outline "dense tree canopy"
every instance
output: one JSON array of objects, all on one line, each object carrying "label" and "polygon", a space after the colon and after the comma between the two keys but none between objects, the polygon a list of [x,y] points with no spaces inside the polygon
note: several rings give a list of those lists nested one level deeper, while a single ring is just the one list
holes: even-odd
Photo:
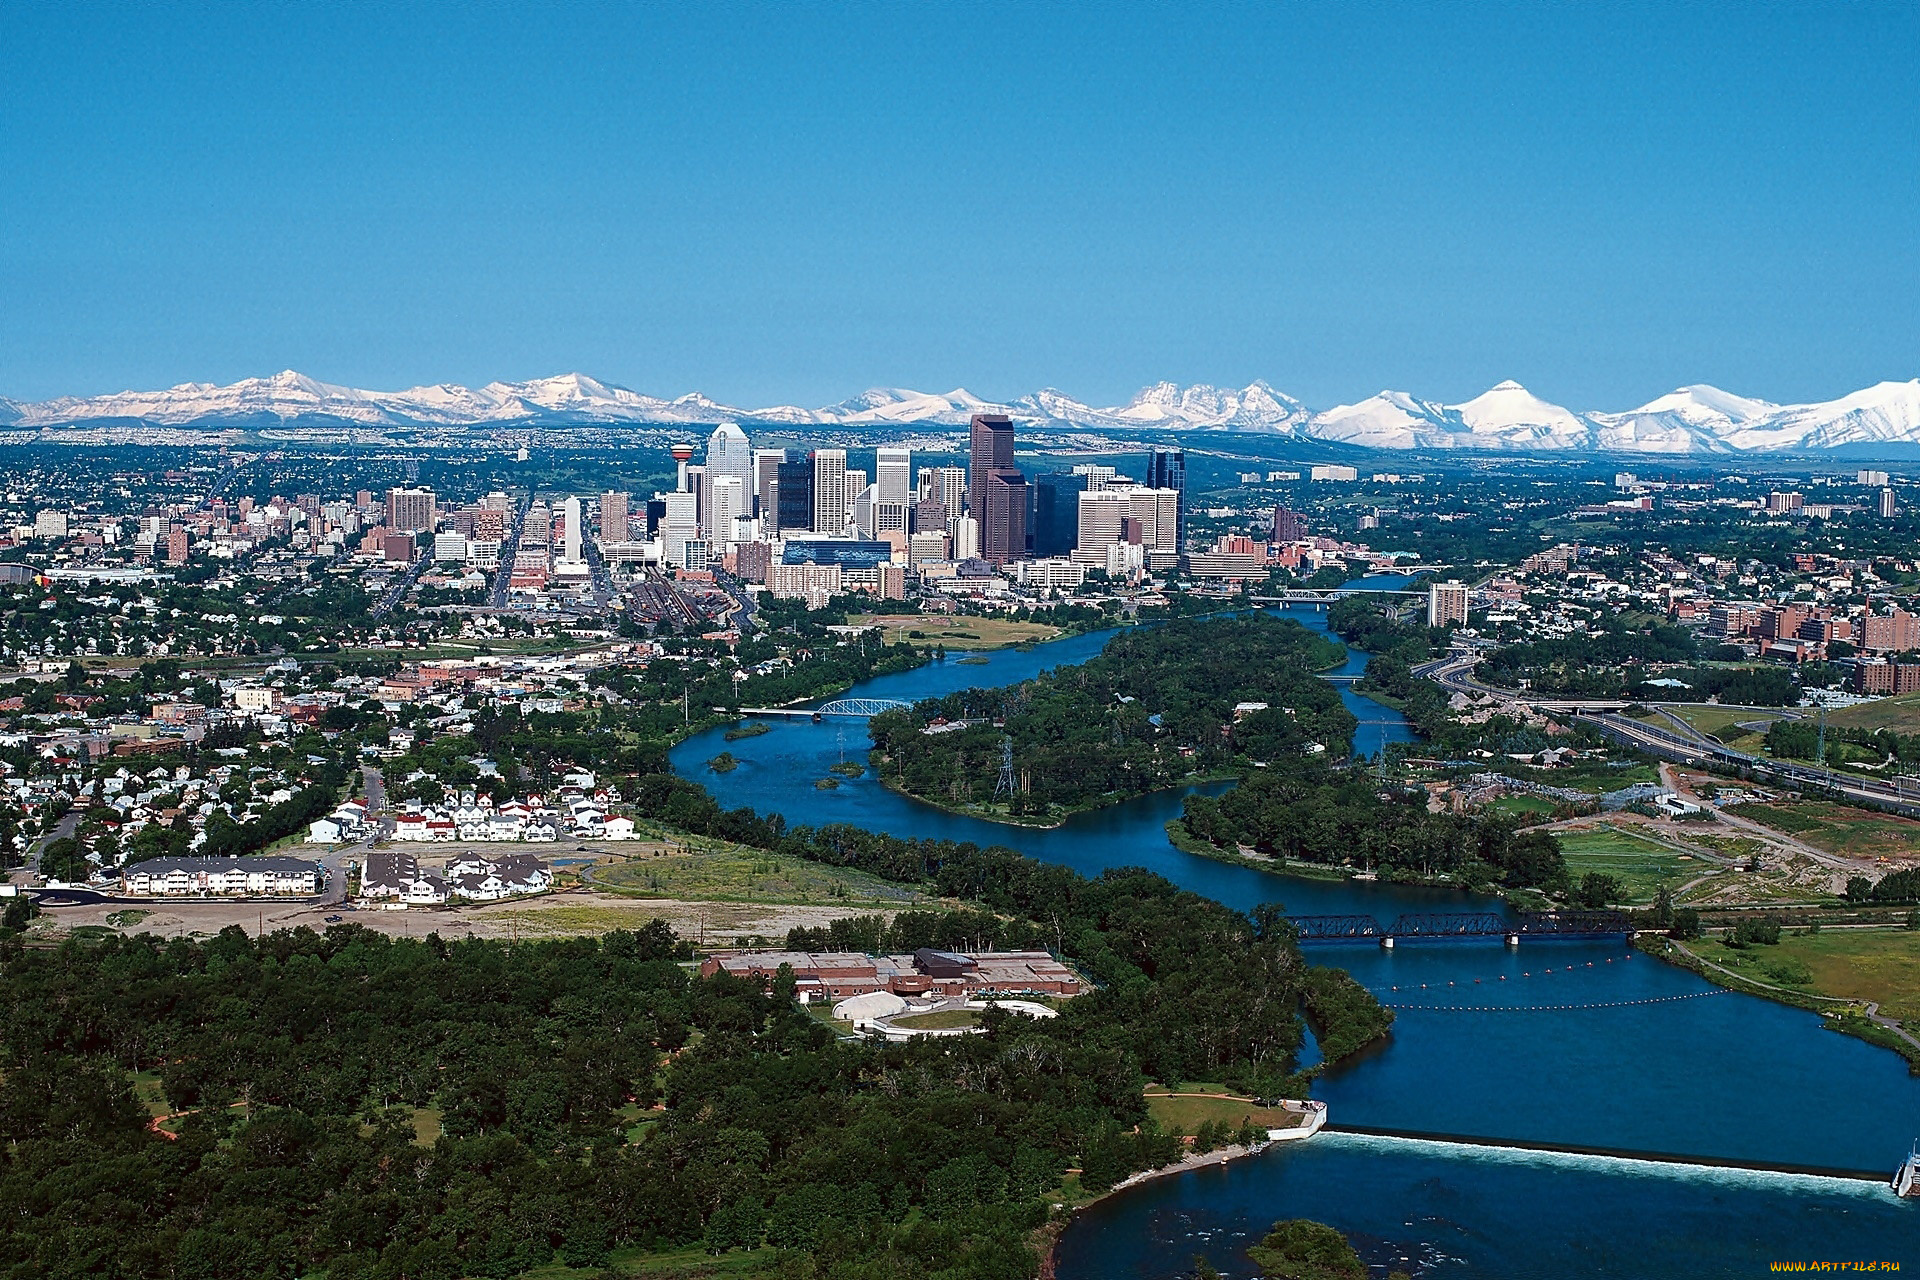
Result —
[{"label": "dense tree canopy", "polygon": [[[793,1002],[791,983],[691,977],[679,961],[689,952],[663,925],[603,938],[523,944],[394,940],[351,925],[251,939],[235,927],[206,942],[114,937],[47,950],[0,944],[0,1275],[203,1277],[507,1277],[555,1260],[597,1266],[616,1247],[784,1250],[783,1275],[854,1280],[1034,1276],[1032,1236],[1069,1166],[1092,1188],[1174,1157],[1179,1141],[1154,1127],[1141,1096],[1145,1080],[1209,1079],[1270,1093],[1293,1088],[1303,1000],[1328,1043],[1364,1042],[1385,1033],[1388,1018],[1350,982],[1308,970],[1277,907],[1245,916],[1136,869],[1089,880],[1001,849],[894,839],[850,828],[797,829],[751,819],[781,850],[932,884],[988,907],[845,925],[846,941],[892,945],[1051,946],[1098,984],[1049,1022],[988,1013],[984,1035],[902,1045],[843,1040]],[[157,1132],[133,1091],[137,1082],[177,1118],[177,1139]],[[720,826],[749,820],[701,806],[683,789],[661,794]],[[422,1116],[444,1130],[426,1142]]]},{"label": "dense tree canopy", "polygon": [[[1094,658],[1012,686],[964,690],[877,717],[872,722],[876,766],[887,783],[934,802],[963,806],[991,800],[1001,771],[1003,739],[1010,740],[1015,777],[1011,813],[1045,815],[1143,793],[1217,770],[1238,758],[1265,760],[1304,752],[1316,744],[1332,756],[1346,755],[1356,723],[1332,688],[1313,674],[1341,660],[1340,646],[1289,619],[1261,616],[1180,620],[1121,632]],[[1234,707],[1242,702],[1265,702],[1270,709],[1235,718]]]},{"label": "dense tree canopy", "polygon": [[1384,784],[1365,773],[1301,761],[1253,772],[1237,787],[1219,796],[1189,795],[1181,821],[1189,835],[1225,849],[1244,846],[1264,855],[1373,870],[1392,870],[1427,876],[1465,871],[1483,873],[1510,887],[1564,887],[1566,871],[1556,838],[1545,832],[1516,832],[1510,819],[1496,816],[1428,812],[1426,791]]}]

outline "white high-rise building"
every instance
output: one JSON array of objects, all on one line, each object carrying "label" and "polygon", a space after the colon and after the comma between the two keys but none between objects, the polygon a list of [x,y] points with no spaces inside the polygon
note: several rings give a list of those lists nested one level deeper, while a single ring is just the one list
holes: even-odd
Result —
[{"label": "white high-rise building", "polygon": [[980,549],[979,522],[974,516],[957,516],[950,520],[951,540],[951,556],[955,561],[978,558]]},{"label": "white high-rise building", "polygon": [[967,468],[955,466],[942,466],[934,472],[934,484],[931,496],[941,503],[950,516],[956,515],[963,510],[967,492]]},{"label": "white high-rise building", "polygon": [[662,545],[662,559],[669,566],[684,567],[686,543],[697,536],[697,522],[695,514],[695,494],[679,491],[671,493],[655,493],[654,498],[664,504],[665,510],[659,522],[658,535]]},{"label": "white high-rise building", "polygon": [[838,535],[844,532],[847,523],[848,505],[846,454],[843,449],[821,449],[813,452],[813,515],[811,532]]},{"label": "white high-rise building", "polygon": [[1133,504],[1129,491],[1117,489],[1090,489],[1077,495],[1078,503],[1076,547],[1086,550],[1121,541],[1124,520],[1133,517]]},{"label": "white high-rise building", "polygon": [[569,563],[579,563],[583,558],[582,507],[580,499],[576,496],[568,496],[563,503],[563,559]]},{"label": "white high-rise building", "polygon": [[910,504],[907,499],[885,497],[878,483],[863,488],[854,500],[854,525],[862,538],[872,539],[886,533],[898,533],[903,541],[908,533]]},{"label": "white high-rise building", "polygon": [[724,474],[710,478],[710,496],[705,523],[711,541],[719,548],[734,537],[736,520],[750,513],[748,489],[740,476]]},{"label": "white high-rise building", "polygon": [[882,447],[876,450],[875,482],[879,489],[878,498],[886,500],[906,500],[910,498],[913,473],[910,449],[899,447]]},{"label": "white high-rise building", "polygon": [[1077,464],[1072,467],[1072,473],[1087,476],[1087,492],[1097,492],[1106,488],[1116,480],[1117,474],[1113,467],[1101,464]]},{"label": "white high-rise building", "polygon": [[714,431],[708,441],[704,466],[708,481],[719,475],[738,476],[747,492],[753,492],[753,453],[747,436],[737,424],[723,421]]},{"label": "white high-rise building", "polygon": [[1135,487],[1122,490],[1128,494],[1131,518],[1140,521],[1142,533],[1141,544],[1149,550],[1176,551],[1178,547],[1178,521],[1181,493],[1174,489]]}]

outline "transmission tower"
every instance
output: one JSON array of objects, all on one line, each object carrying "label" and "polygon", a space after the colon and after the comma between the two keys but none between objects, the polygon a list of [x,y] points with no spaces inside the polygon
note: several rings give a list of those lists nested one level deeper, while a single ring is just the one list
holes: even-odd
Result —
[{"label": "transmission tower", "polygon": [[992,799],[997,802],[1004,793],[1010,801],[1014,793],[1014,778],[1011,736],[1003,736],[1001,747],[1001,764],[999,776]]}]

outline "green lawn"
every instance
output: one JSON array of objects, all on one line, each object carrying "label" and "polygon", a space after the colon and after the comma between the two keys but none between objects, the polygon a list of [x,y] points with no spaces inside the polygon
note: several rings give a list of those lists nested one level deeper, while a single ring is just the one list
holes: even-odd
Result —
[{"label": "green lawn", "polygon": [[1737,727],[1744,722],[1774,721],[1782,716],[1767,712],[1707,706],[1672,707],[1672,713],[1697,730],[1724,741],[1745,737],[1751,732]]},{"label": "green lawn", "polygon": [[442,1116],[437,1108],[414,1108],[412,1115],[412,1123],[415,1134],[415,1141],[422,1146],[431,1146],[442,1136],[443,1130]]},{"label": "green lawn", "polygon": [[1059,628],[1047,624],[996,617],[921,615],[861,615],[848,618],[849,624],[880,627],[890,643],[896,643],[903,637],[913,644],[924,646],[942,645],[949,650],[990,650],[1049,640],[1061,634]]},{"label": "green lawn", "polygon": [[1651,903],[1660,885],[1673,889],[1713,868],[1705,859],[1691,858],[1624,829],[1610,826],[1594,830],[1560,834],[1560,838],[1569,873],[1575,881],[1588,872],[1609,873],[1624,881],[1629,904]]},{"label": "green lawn", "polygon": [[558,1262],[522,1273],[523,1280],[602,1280],[609,1277],[647,1277],[651,1280],[706,1280],[710,1277],[734,1277],[765,1271],[774,1251],[766,1249],[747,1251],[734,1250],[715,1257],[698,1245],[650,1254],[634,1248],[618,1249],[611,1252],[608,1266],[570,1267]]},{"label": "green lawn", "polygon": [[1501,797],[1489,803],[1486,807],[1489,811],[1507,814],[1552,814],[1556,807],[1553,801],[1541,796],[1525,794],[1515,794]]},{"label": "green lawn", "polygon": [[136,1098],[147,1110],[150,1118],[157,1118],[170,1114],[172,1110],[164,1094],[159,1073],[154,1071],[144,1071],[133,1074],[133,1091]]},{"label": "green lawn", "polygon": [[[1209,1122],[1224,1123],[1235,1128],[1249,1121],[1264,1129],[1294,1127],[1302,1121],[1300,1113],[1260,1106],[1252,1099],[1240,1097],[1178,1097],[1150,1091],[1147,1098],[1150,1113],[1159,1123],[1163,1131],[1192,1136],[1202,1124]],[[1186,1086],[1186,1090],[1214,1092],[1210,1086]]]},{"label": "green lawn", "polygon": [[889,1020],[892,1025],[911,1030],[939,1030],[978,1026],[978,1015],[974,1010],[956,1009],[893,1018]]},{"label": "green lawn", "polygon": [[1827,928],[1817,934],[1785,933],[1777,946],[1757,946],[1736,951],[1718,940],[1704,939],[1690,946],[1705,959],[1759,980],[1814,994],[1880,1002],[1883,1013],[1906,1022],[1920,1020],[1920,932]]},{"label": "green lawn", "polygon": [[1844,708],[1829,713],[1829,723],[1846,727],[1873,730],[1885,728],[1903,734],[1920,733],[1920,694],[1908,694]]},{"label": "green lawn", "polygon": [[1851,857],[1909,857],[1920,853],[1920,821],[1863,810],[1828,801],[1805,801],[1797,802],[1751,803],[1734,807],[1732,813],[1786,833],[1824,851]]}]

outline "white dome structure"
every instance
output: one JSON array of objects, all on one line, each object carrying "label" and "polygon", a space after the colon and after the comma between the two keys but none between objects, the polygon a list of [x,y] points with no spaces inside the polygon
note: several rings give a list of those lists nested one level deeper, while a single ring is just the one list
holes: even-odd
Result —
[{"label": "white dome structure", "polygon": [[833,1005],[833,1014],[836,1019],[855,1022],[890,1017],[908,1010],[908,1002],[898,995],[884,991],[875,991],[845,998]]}]

